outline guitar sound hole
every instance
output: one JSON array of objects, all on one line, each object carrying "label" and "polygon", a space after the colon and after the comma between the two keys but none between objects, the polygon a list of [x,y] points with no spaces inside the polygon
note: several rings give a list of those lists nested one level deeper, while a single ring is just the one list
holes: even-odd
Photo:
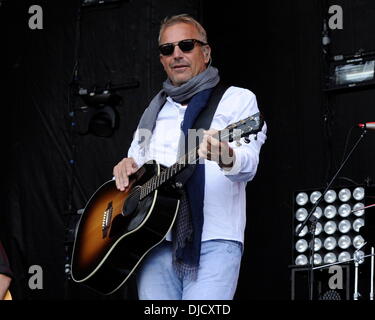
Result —
[{"label": "guitar sound hole", "polygon": [[140,198],[140,193],[141,187],[139,186],[137,186],[127,198],[123,208],[123,213],[121,214],[125,217],[128,217],[132,215],[136,210],[138,206]]},{"label": "guitar sound hole", "polygon": [[113,219],[109,236],[112,238],[116,238],[124,233],[129,228],[129,224],[131,224],[134,218],[139,204],[140,194],[140,187],[136,187],[131,193],[125,201],[123,209],[122,214],[118,215]]}]

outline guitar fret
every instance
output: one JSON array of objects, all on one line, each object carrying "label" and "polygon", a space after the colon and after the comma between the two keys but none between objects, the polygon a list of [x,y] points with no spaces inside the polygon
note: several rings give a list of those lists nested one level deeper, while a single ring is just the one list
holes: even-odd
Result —
[{"label": "guitar fret", "polygon": [[157,189],[160,185],[160,175],[157,176],[157,182],[156,180]]},{"label": "guitar fret", "polygon": [[168,168],[167,171],[167,179],[169,180],[171,176],[170,168]]},{"label": "guitar fret", "polygon": [[160,185],[160,183],[159,176],[156,176],[155,179],[155,185],[154,186],[156,190]]},{"label": "guitar fret", "polygon": [[160,184],[163,184],[164,182],[164,177],[163,179],[164,175],[164,171],[161,171],[159,178],[160,176]]},{"label": "guitar fret", "polygon": [[153,176],[152,191],[154,191],[157,187],[157,176],[155,176],[154,178]]}]

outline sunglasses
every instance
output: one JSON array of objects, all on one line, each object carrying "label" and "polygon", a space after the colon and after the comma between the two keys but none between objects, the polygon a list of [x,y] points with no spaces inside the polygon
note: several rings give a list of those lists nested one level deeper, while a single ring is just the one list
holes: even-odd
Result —
[{"label": "sunglasses", "polygon": [[180,41],[177,43],[167,43],[159,46],[159,50],[162,55],[165,56],[169,56],[173,54],[176,45],[177,46],[178,46],[182,52],[187,53],[185,52],[189,52],[193,50],[195,46],[195,44],[198,44],[203,46],[208,44],[196,39],[187,39]]}]

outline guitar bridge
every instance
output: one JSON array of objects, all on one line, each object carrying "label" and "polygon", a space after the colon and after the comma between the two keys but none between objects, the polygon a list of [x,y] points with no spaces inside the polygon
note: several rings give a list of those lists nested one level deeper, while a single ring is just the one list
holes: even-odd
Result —
[{"label": "guitar bridge", "polygon": [[112,213],[113,211],[112,200],[108,205],[107,209],[104,211],[102,223],[102,235],[103,239],[107,237],[108,235],[108,231],[109,231],[112,218]]}]

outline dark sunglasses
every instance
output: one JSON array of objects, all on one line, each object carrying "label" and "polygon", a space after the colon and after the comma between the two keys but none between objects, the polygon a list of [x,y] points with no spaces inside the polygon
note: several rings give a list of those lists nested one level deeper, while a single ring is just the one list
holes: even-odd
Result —
[{"label": "dark sunglasses", "polygon": [[184,53],[192,51],[194,48],[196,43],[201,45],[203,46],[208,44],[196,39],[187,39],[180,41],[177,43],[167,43],[159,46],[159,50],[161,54],[165,56],[169,56],[173,54],[175,46],[178,46],[181,50]]}]

